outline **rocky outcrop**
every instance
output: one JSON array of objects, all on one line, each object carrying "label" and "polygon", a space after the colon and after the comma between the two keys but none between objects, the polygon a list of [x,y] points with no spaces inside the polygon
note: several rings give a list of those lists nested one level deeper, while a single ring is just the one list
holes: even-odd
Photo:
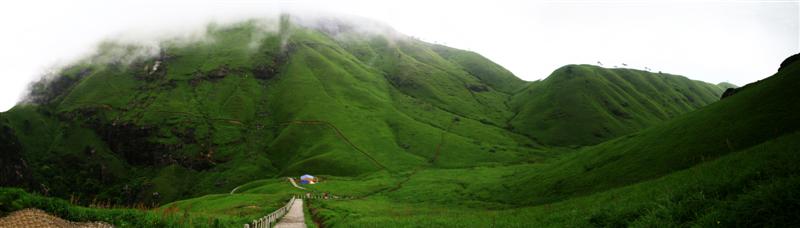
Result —
[{"label": "rocky outcrop", "polygon": [[62,219],[56,216],[48,214],[44,211],[37,209],[24,209],[12,213],[6,217],[0,218],[0,228],[9,227],[52,227],[75,228],[79,227],[82,228],[99,228],[114,227],[113,225],[103,222],[74,222]]}]

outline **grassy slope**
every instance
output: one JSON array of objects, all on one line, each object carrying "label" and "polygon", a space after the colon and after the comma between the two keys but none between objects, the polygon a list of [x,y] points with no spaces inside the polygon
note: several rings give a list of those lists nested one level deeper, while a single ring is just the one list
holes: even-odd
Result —
[{"label": "grassy slope", "polygon": [[[376,35],[366,36],[375,42],[363,42],[347,39],[335,39],[319,31],[297,27],[284,31],[291,34],[286,47],[281,47],[280,34],[263,31],[251,22],[228,26],[209,26],[208,41],[189,43],[167,40],[158,56],[132,59],[130,64],[106,56],[136,48],[106,43],[98,56],[60,72],[65,82],[58,84],[41,84],[33,95],[43,101],[38,105],[21,105],[2,115],[19,137],[28,171],[34,174],[30,190],[44,191],[43,183],[55,195],[65,197],[73,193],[109,198],[117,203],[148,201],[167,202],[184,197],[226,191],[250,180],[308,172],[322,174],[349,176],[382,170],[398,172],[422,165],[445,167],[466,167],[484,164],[504,164],[543,157],[543,153],[528,138],[494,126],[511,114],[502,105],[509,95],[492,90],[476,92],[470,90],[466,84],[482,85],[481,80],[434,52],[431,45],[404,38],[392,43],[390,38]],[[387,59],[373,64],[364,63],[352,49],[354,44],[366,44],[365,49]],[[415,86],[429,88],[425,91],[398,86],[386,72],[404,72],[408,80],[420,80]],[[95,159],[89,162],[82,161],[87,155]],[[422,72],[431,73],[434,77],[422,77]],[[159,69],[151,71],[158,60]],[[497,77],[514,77],[507,73]],[[320,121],[309,124],[306,120]]]},{"label": "grassy slope", "polygon": [[517,113],[508,123],[517,131],[548,145],[592,145],[622,135],[631,133],[719,100],[723,89],[718,86],[673,75],[653,73],[630,69],[609,69],[588,65],[568,65],[556,70],[546,79],[540,82],[534,83],[515,95],[510,104]]},{"label": "grassy slope", "polygon": [[[586,149],[581,153],[567,157],[550,168],[519,173],[518,183],[515,192],[526,192],[523,202],[549,201],[549,199],[582,194],[629,184],[665,175],[676,170],[684,169],[707,160],[711,160],[731,152],[740,150],[797,130],[800,125],[800,118],[796,114],[800,108],[796,99],[800,96],[796,90],[792,89],[800,83],[794,76],[798,70],[798,65],[783,71],[753,86],[745,87],[740,93],[686,115],[681,116],[661,125],[654,127]],[[520,201],[520,197],[515,197],[513,201]],[[538,184],[530,187],[531,181]]]},{"label": "grassy slope", "polygon": [[[414,225],[463,227],[486,226],[517,227],[544,226],[691,226],[785,226],[797,223],[798,168],[794,165],[800,160],[796,152],[800,146],[798,92],[794,89],[800,82],[796,77],[800,64],[795,64],[758,83],[745,86],[741,92],[722,101],[641,132],[567,154],[560,158],[540,163],[510,166],[424,171],[405,182],[396,191],[380,191],[360,200],[324,202],[320,207],[321,215],[329,225],[347,227],[402,227]],[[326,190],[342,194],[343,188],[330,188]],[[322,183],[337,186],[341,183]]]},{"label": "grassy slope", "polygon": [[[797,177],[798,170],[795,165],[800,159],[795,152],[800,145],[800,134],[792,133],[764,143],[663,177],[588,195],[569,198],[559,202],[508,209],[487,210],[485,206],[442,203],[442,199],[456,201],[458,197],[439,195],[439,202],[421,202],[415,199],[422,197],[418,192],[427,189],[445,188],[452,182],[439,180],[437,182],[451,182],[446,184],[429,183],[426,188],[411,187],[405,195],[409,199],[400,199],[396,197],[376,196],[360,200],[320,202],[320,215],[330,227],[397,227],[420,226],[465,227],[547,227],[632,226],[637,227],[670,226],[765,226],[784,227],[797,223],[797,197],[800,181]],[[486,177],[467,170],[455,175],[437,175],[453,179],[463,179],[467,176],[475,181]],[[462,194],[458,191],[436,191],[453,195]],[[505,194],[508,192],[494,192],[491,194]]]},{"label": "grassy slope", "polygon": [[477,53],[455,49],[439,45],[435,45],[432,49],[444,58],[455,63],[466,71],[494,89],[507,94],[512,94],[518,91],[524,87],[526,83],[515,76],[512,73],[501,66],[494,63]]},{"label": "grassy slope", "polygon": [[[246,46],[257,28],[245,25],[209,30],[208,34],[217,42],[196,44],[186,47],[181,44],[164,44],[169,51],[161,56],[163,63],[157,72],[148,73],[156,59],[138,59],[128,66],[121,64],[93,65],[85,66],[90,72],[49,102],[39,106],[22,105],[4,114],[16,128],[23,144],[24,153],[37,181],[49,187],[52,194],[66,196],[71,193],[94,195],[94,191],[110,192],[100,197],[110,198],[117,203],[148,200],[169,201],[197,193],[190,192],[195,185],[202,192],[225,191],[232,185],[253,179],[253,175],[271,176],[276,170],[265,156],[249,156],[265,145],[259,138],[270,137],[264,130],[253,127],[268,121],[255,119],[256,113],[263,113],[261,85],[253,76],[252,69],[264,63],[251,61],[265,61]],[[272,54],[269,49],[277,49],[276,40],[265,38],[261,53]],[[42,131],[41,135],[24,132],[27,126],[34,131]],[[152,192],[160,192],[160,198],[150,198]],[[119,194],[120,189],[130,189],[131,193]],[[210,165],[219,168],[209,170]],[[34,189],[42,191],[37,184]],[[70,69],[62,74],[71,74]],[[219,71],[231,71],[224,74]]]},{"label": "grassy slope", "polygon": [[720,82],[722,83],[718,83],[717,86],[721,87],[723,89],[733,88],[737,88],[740,87],[736,85],[731,83],[725,82]]},{"label": "grassy slope", "polygon": [[[165,41],[161,54],[120,63],[100,61],[126,47],[107,43],[99,56],[64,70],[60,81],[33,91],[41,100],[40,105],[21,105],[0,116],[19,141],[25,166],[19,168],[33,176],[28,189],[65,197],[77,193],[85,201],[94,196],[120,204],[139,202],[165,202],[212,193],[224,193],[251,180],[306,173],[333,175],[331,185],[321,185],[319,191],[333,191],[346,195],[367,195],[382,194],[392,200],[413,201],[409,196],[417,187],[439,192],[421,198],[444,204],[487,207],[505,207],[503,198],[493,197],[495,189],[470,184],[485,179],[504,179],[521,169],[544,167],[556,161],[525,165],[565,153],[559,149],[544,149],[539,143],[519,133],[537,132],[536,123],[521,119],[535,113],[527,102],[552,107],[558,104],[544,98],[525,100],[527,91],[543,91],[537,88],[572,86],[575,80],[549,80],[531,83],[522,82],[501,67],[474,53],[429,44],[408,38],[363,34],[344,38],[306,28],[282,28],[281,33],[267,32],[250,22],[229,26],[209,26],[207,41],[188,43]],[[213,195],[172,204],[205,215],[214,215],[228,210],[241,211],[249,196]],[[611,74],[618,78],[598,81],[596,91],[628,91],[620,88],[652,76],[595,69],[600,74]],[[655,117],[642,114],[643,122],[598,118],[628,130],[653,125]],[[673,87],[688,90],[703,88],[704,84],[668,75],[661,80],[679,83]],[[669,117],[703,105],[680,100],[677,108],[659,112]],[[653,102],[649,93],[639,92],[612,101]],[[464,179],[440,188],[423,187],[440,181],[442,176]],[[588,119],[609,114],[607,108],[585,110]],[[259,196],[278,201],[288,189]],[[717,96],[712,92],[696,94],[695,99],[705,102]],[[666,101],[686,97],[680,93],[671,93],[660,98]],[[461,195],[443,192],[448,189],[467,192]],[[608,138],[627,132],[621,130],[603,136]],[[474,172],[485,176],[460,175],[463,172]],[[561,125],[574,120],[549,121]],[[157,60],[161,62],[157,71],[151,72]],[[577,143],[592,142],[577,136]],[[536,137],[539,142],[555,143]],[[561,89],[545,93],[560,94]],[[220,204],[202,202],[211,199]],[[510,132],[509,119],[515,129]],[[221,209],[214,205],[228,205]]]},{"label": "grassy slope", "polygon": [[[433,170],[417,179],[425,185],[407,185],[395,193],[374,195],[354,200],[312,202],[328,227],[394,227],[427,226],[462,227],[489,226],[513,227],[622,226],[651,227],[656,226],[714,226],[784,226],[796,223],[796,196],[800,182],[796,175],[799,171],[794,164],[800,161],[795,151],[800,145],[800,134],[792,133],[778,138],[669,175],[619,188],[542,205],[511,208],[479,202],[464,202],[460,195],[465,193],[457,187],[481,182],[495,174],[506,175],[510,171],[530,168],[526,166],[495,168]],[[206,221],[209,215],[225,224],[233,225],[279,205],[286,194],[297,193],[285,180],[262,180],[243,185],[234,195],[225,194],[205,196],[168,204],[139,221],[143,223],[186,225],[190,216],[196,221]],[[322,191],[338,193],[382,189],[380,182],[393,182],[386,176],[379,175],[356,179],[335,177],[313,187]],[[119,224],[126,224],[121,210],[92,209],[88,213],[77,208],[67,208],[58,214],[74,220],[101,220]],[[16,205],[2,211],[10,211],[20,207],[21,203],[0,205]],[[167,216],[161,211],[178,211]],[[39,203],[32,203],[41,208],[49,208]],[[505,194],[508,192],[493,192],[492,194]],[[417,194],[423,190],[429,194]],[[12,202],[27,202],[17,199]]]}]

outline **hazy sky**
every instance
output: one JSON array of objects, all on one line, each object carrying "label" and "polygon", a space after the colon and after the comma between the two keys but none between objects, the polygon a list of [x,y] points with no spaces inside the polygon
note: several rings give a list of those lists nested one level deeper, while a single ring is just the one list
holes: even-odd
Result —
[{"label": "hazy sky", "polygon": [[438,1],[426,0],[374,1],[213,1],[203,0],[181,1],[111,1],[107,0],[37,1],[28,0],[2,4],[0,10],[0,112],[14,105],[24,93],[29,83],[48,69],[71,61],[90,52],[98,41],[111,37],[127,38],[123,34],[175,34],[200,28],[209,21],[227,22],[252,17],[275,14],[284,10],[312,14],[322,12],[366,17],[386,23],[402,33],[428,41],[478,52],[510,70],[517,76],[526,80],[542,79],[559,66],[575,63],[595,63],[599,60],[608,67],[625,63],[634,68],[650,67],[655,71],[663,71],[713,83],[726,81],[741,85],[766,77],[774,73],[782,60],[800,49],[800,11],[798,0],[756,1],[659,0],[619,1],[564,0],[560,1]]}]

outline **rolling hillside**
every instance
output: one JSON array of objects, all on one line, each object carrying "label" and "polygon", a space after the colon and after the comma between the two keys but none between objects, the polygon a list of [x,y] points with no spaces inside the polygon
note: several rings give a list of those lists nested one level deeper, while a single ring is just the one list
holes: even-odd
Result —
[{"label": "rolling hillside", "polygon": [[795,164],[799,162],[800,96],[795,88],[800,85],[800,62],[789,63],[773,76],[740,88],[739,92],[718,102],[632,134],[564,154],[559,157],[540,162],[496,167],[477,167],[461,169],[427,169],[416,174],[396,189],[391,187],[395,181],[376,175],[358,180],[336,179],[315,189],[336,194],[359,193],[367,196],[357,200],[320,202],[318,216],[331,227],[403,227],[414,226],[483,227],[489,226],[510,227],[648,227],[700,226],[787,227],[797,224],[799,181],[797,175],[800,171]]},{"label": "rolling hillside", "polygon": [[325,22],[324,26],[299,25],[285,17],[274,21],[255,20],[229,25],[208,25],[204,40],[163,40],[157,48],[110,42],[101,44],[98,52],[33,85],[28,101],[0,115],[2,155],[2,186],[15,186],[65,199],[75,195],[84,203],[96,198],[119,204],[162,203],[214,193],[223,193],[249,181],[309,173],[345,177],[360,177],[379,174],[401,179],[420,169],[462,169],[535,163],[571,153],[572,149],[553,146],[592,145],[660,123],[718,100],[723,88],[673,75],[581,65],[563,66],[544,81],[524,82],[508,71],[476,53],[430,44],[398,34],[366,32],[344,22]]},{"label": "rolling hillside", "polygon": [[[730,153],[747,149],[795,132],[800,128],[800,116],[796,115],[800,110],[800,93],[793,88],[800,85],[800,81],[797,77],[800,67],[795,64],[762,81],[743,87],[735,94],[711,105],[675,118],[665,123],[585,149],[554,164],[555,168],[549,169],[545,172],[531,170],[523,175],[529,178],[521,178],[516,192],[523,192],[527,195],[535,195],[532,201],[545,201],[551,197],[583,194],[630,184],[656,178],[725,156]],[[526,183],[535,182],[544,188],[540,192]]]},{"label": "rolling hillside", "polygon": [[568,65],[554,71],[548,78],[530,85],[511,99],[510,105],[516,114],[509,122],[513,129],[545,144],[565,146],[574,145],[591,145],[640,130],[717,101],[725,88],[715,85],[689,79],[681,76],[630,69],[609,69],[588,65]]}]

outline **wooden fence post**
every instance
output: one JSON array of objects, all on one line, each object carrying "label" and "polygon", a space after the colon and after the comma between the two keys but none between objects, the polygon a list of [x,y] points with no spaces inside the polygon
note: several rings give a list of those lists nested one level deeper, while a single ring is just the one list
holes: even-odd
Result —
[{"label": "wooden fence post", "polygon": [[303,199],[303,197],[314,197],[313,195],[309,195],[305,196],[301,195],[292,195],[292,197],[285,205],[269,214],[257,219],[252,221],[252,223],[244,224],[244,228],[268,228],[272,227],[272,225],[277,223],[279,218],[283,216],[288,213],[294,203],[295,199]]}]

